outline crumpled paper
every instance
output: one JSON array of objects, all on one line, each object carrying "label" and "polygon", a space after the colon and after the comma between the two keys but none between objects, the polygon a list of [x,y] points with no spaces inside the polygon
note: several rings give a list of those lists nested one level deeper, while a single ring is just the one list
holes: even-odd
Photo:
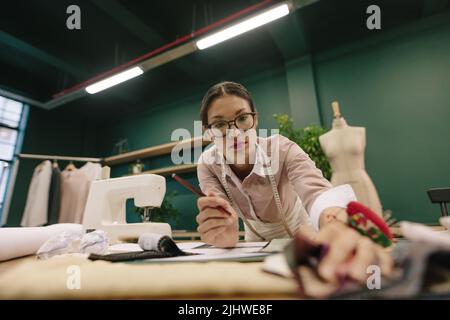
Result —
[{"label": "crumpled paper", "polygon": [[64,231],[50,238],[38,249],[37,253],[38,259],[48,259],[57,255],[74,253],[91,254],[89,253],[100,254],[104,254],[108,251],[109,242],[106,233],[101,230],[95,230],[95,231],[87,233],[80,237],[79,233],[68,232]]}]

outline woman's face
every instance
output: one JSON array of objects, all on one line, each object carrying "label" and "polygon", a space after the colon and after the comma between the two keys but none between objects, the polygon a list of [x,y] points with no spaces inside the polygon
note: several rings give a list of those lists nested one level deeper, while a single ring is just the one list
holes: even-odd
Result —
[{"label": "woman's face", "polygon": [[[256,142],[256,136],[257,118],[255,114],[255,119],[253,127],[245,131],[238,129],[232,124],[225,137],[221,137],[215,129],[211,129],[212,137],[217,147],[223,154],[229,164],[253,164],[255,146]],[[240,97],[232,95],[228,95],[215,99],[209,108],[208,113],[208,124],[213,124],[220,120],[231,121],[241,121],[246,117],[245,114],[252,112],[249,103],[244,99]]]}]

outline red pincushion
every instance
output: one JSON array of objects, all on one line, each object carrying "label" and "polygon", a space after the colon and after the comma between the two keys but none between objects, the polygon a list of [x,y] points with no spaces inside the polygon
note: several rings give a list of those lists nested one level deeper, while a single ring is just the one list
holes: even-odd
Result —
[{"label": "red pincushion", "polygon": [[369,208],[356,201],[351,201],[347,206],[347,213],[351,216],[356,214],[361,213],[374,224],[391,240],[393,239],[393,236],[390,230],[388,225],[385,222],[385,221]]}]

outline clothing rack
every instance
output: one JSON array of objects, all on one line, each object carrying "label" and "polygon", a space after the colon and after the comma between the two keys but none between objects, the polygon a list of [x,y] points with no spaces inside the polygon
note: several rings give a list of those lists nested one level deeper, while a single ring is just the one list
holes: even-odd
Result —
[{"label": "clothing rack", "polygon": [[60,160],[64,161],[83,162],[88,162],[99,163],[103,162],[103,158],[78,157],[65,156],[51,155],[29,154],[22,154],[22,153],[17,155],[19,159],[31,159],[52,160]]}]

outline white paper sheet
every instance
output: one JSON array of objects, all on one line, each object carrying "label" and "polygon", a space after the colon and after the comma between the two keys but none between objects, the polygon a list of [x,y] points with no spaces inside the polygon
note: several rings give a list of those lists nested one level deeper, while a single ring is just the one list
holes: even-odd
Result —
[{"label": "white paper sheet", "polygon": [[246,254],[251,253],[258,252],[262,249],[261,245],[256,247],[239,247],[227,249],[213,247],[205,248],[195,248],[183,250],[190,253],[202,254],[203,255],[234,254]]},{"label": "white paper sheet", "polygon": [[263,260],[263,258],[269,255],[268,253],[252,252],[244,253],[240,253],[224,252],[226,253],[204,254],[187,256],[183,256],[170,258],[163,258],[142,260],[145,262],[150,262],[148,263],[157,262],[159,263],[164,262],[201,262],[223,260],[237,260],[248,259]]},{"label": "white paper sheet", "polygon": [[241,242],[237,243],[236,247],[238,248],[253,247],[259,247],[261,248],[267,245],[269,243],[265,241],[263,242]]},{"label": "white paper sheet", "polygon": [[[113,245],[109,246],[108,253],[115,253],[132,252],[136,252],[143,251],[143,249],[136,243],[120,243]],[[181,242],[176,245],[183,251],[205,245],[205,243],[201,242]]]},{"label": "white paper sheet", "polygon": [[260,258],[262,259],[269,254],[259,252],[268,242],[247,242],[238,243],[235,248],[227,249],[212,247],[204,247],[204,243],[197,242],[195,247],[192,244],[192,248],[187,248],[190,243],[178,243],[179,248],[184,247],[184,252],[194,253],[197,255],[184,256],[171,258],[151,259],[145,260],[145,262],[200,262],[221,260],[255,259]]},{"label": "white paper sheet", "polygon": [[[180,242],[176,245],[183,251],[196,254],[197,255],[184,256],[171,258],[151,259],[143,260],[146,262],[166,262],[187,261],[194,262],[201,261],[224,260],[230,260],[254,258],[264,257],[269,254],[259,252],[268,242],[241,242],[237,244],[235,248],[227,249],[218,248],[210,246],[206,246],[204,242]],[[143,251],[142,250],[137,243],[121,243],[109,247],[108,253],[133,252]]]},{"label": "white paper sheet", "polygon": [[177,242],[177,246],[182,250],[187,250],[199,247],[205,245],[205,243],[203,242]]}]

